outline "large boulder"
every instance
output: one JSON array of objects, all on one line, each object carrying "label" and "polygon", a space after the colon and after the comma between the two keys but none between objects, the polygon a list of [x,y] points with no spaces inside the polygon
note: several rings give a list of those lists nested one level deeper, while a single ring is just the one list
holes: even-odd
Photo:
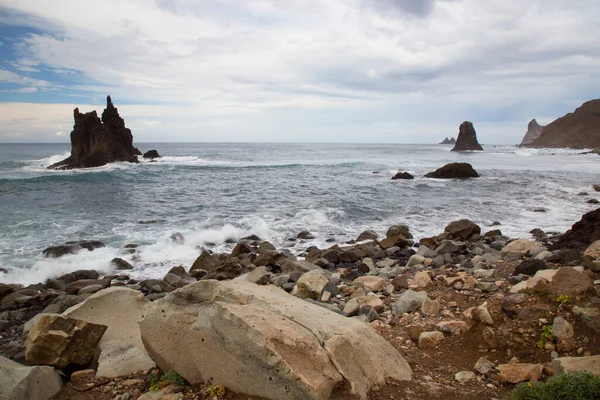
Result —
[{"label": "large boulder", "polygon": [[124,120],[120,117],[109,96],[107,96],[107,106],[102,115],[101,121],[95,110],[82,115],[76,107],[74,113],[75,124],[70,135],[71,143],[71,155],[66,159],[48,167],[48,169],[56,169],[60,170],[97,167],[114,162],[138,162],[137,155],[141,153],[133,145],[133,137],[130,130],[125,127]]},{"label": "large boulder", "polygon": [[451,235],[451,237],[457,239],[461,240],[465,240],[469,239],[473,235],[481,233],[481,228],[477,225],[471,221],[467,219],[463,219],[451,222],[445,229],[445,232]]},{"label": "large boulder", "polygon": [[482,147],[479,143],[477,139],[476,132],[472,123],[467,120],[460,125],[459,130],[459,134],[456,140],[456,143],[452,151],[483,151]]},{"label": "large boulder", "polygon": [[523,257],[527,257],[534,253],[539,253],[544,247],[540,242],[533,241],[526,239],[518,239],[511,242],[503,248],[500,253],[502,258],[506,261],[512,261],[521,259]]},{"label": "large boulder", "polygon": [[69,254],[74,254],[85,248],[86,250],[92,251],[95,249],[105,247],[105,246],[101,241],[93,240],[82,240],[80,241],[68,241],[63,244],[55,246],[51,246],[43,250],[43,255],[47,257],[56,258]]},{"label": "large boulder", "polygon": [[44,315],[37,319],[36,323],[30,328],[25,345],[25,359],[29,365],[49,365],[62,369],[73,363],[84,367],[91,361],[99,342],[106,330],[106,326],[87,322],[82,320],[54,315]]},{"label": "large boulder", "polygon": [[153,149],[148,151],[143,154],[143,158],[148,159],[152,159],[159,158],[161,157],[157,151]]},{"label": "large boulder", "polygon": [[583,251],[594,242],[600,239],[600,208],[587,213],[582,216],[581,220],[572,225],[571,229],[564,233],[559,239],[551,248],[551,250],[566,249],[575,249],[581,251]]},{"label": "large boulder", "polygon": [[63,385],[61,377],[52,367],[46,366],[36,366],[32,367],[24,366],[0,355],[0,399],[13,400],[46,400],[51,398],[55,395],[62,389]]},{"label": "large boulder", "polygon": [[536,139],[541,135],[545,126],[540,126],[537,122],[535,118],[528,123],[528,129],[523,138],[520,146],[528,145]]},{"label": "large boulder", "polygon": [[551,299],[555,299],[559,296],[577,296],[593,290],[594,285],[592,279],[584,273],[580,272],[572,267],[565,266],[558,269],[558,270],[554,276],[550,285],[549,291]]},{"label": "large boulder", "polygon": [[113,287],[98,292],[89,297],[83,302],[66,310],[63,314],[71,317],[98,324],[106,325],[108,328],[99,344],[101,350],[97,376],[102,377],[112,377],[130,374],[142,370],[150,369],[156,365],[148,355],[142,342],[139,325],[148,301],[141,292],[122,287]]},{"label": "large boulder", "polygon": [[585,251],[583,255],[583,261],[586,266],[590,269],[595,272],[600,272],[600,240],[597,240],[591,244]]},{"label": "large boulder", "polygon": [[469,163],[451,163],[447,164],[433,172],[428,173],[424,176],[428,178],[447,179],[461,179],[476,178],[480,176],[473,168]]},{"label": "large boulder", "polygon": [[243,281],[221,281],[210,280],[198,282],[175,291],[163,298],[150,304],[140,325],[144,344],[162,370],[175,370],[192,384],[207,382],[227,387],[239,393],[271,399],[328,399],[336,386],[346,383],[353,395],[366,399],[371,388],[385,384],[387,380],[410,380],[412,372],[409,366],[397,351],[371,328],[362,322],[344,317],[316,305],[294,297],[273,286],[259,286]]},{"label": "large boulder", "polygon": [[600,377],[600,355],[593,355],[595,356],[575,357],[563,357],[552,360],[552,368],[555,375],[559,375],[571,372],[581,371],[590,373],[596,376]]}]

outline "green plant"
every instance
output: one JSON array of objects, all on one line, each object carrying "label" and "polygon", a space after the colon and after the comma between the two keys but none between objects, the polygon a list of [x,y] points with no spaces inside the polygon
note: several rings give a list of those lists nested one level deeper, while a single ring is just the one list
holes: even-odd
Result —
[{"label": "green plant", "polygon": [[541,382],[532,382],[522,383],[516,386],[512,393],[513,400],[579,400],[595,400],[600,399],[600,378],[586,372],[574,372],[566,374],[552,377],[545,383]]},{"label": "green plant", "polygon": [[148,380],[150,384],[149,389],[151,391],[158,391],[165,387],[169,385],[180,386],[187,386],[187,381],[174,370],[170,370],[160,376],[156,371],[151,373],[148,377]]},{"label": "green plant", "polygon": [[556,300],[559,305],[568,304],[573,302],[573,298],[572,296],[564,295],[559,295]]},{"label": "green plant", "polygon": [[552,327],[551,325],[547,325],[543,327],[540,339],[537,343],[537,345],[540,350],[544,349],[545,344],[552,341],[553,339]]},{"label": "green plant", "polygon": [[208,387],[209,395],[212,399],[213,398],[215,397],[220,398],[224,396],[225,394],[225,388],[217,385],[211,384],[209,388]]},{"label": "green plant", "polygon": [[148,379],[149,385],[150,383],[149,390],[152,391],[156,391],[160,390],[160,377],[158,372],[157,371],[153,371],[153,372],[149,374]]}]

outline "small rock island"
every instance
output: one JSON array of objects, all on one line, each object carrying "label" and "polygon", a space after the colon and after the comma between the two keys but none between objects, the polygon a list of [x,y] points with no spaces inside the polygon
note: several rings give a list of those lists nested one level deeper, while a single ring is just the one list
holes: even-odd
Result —
[{"label": "small rock island", "polygon": [[467,120],[460,125],[459,130],[459,134],[455,146],[451,151],[483,151],[482,147],[479,143],[477,139],[476,132],[472,123]]}]

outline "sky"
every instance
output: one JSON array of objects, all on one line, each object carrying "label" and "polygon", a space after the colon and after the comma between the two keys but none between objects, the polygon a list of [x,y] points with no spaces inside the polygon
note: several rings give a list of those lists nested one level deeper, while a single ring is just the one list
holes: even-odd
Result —
[{"label": "sky", "polygon": [[473,121],[480,142],[490,144],[519,144],[532,117],[543,125],[573,110],[587,100],[600,97],[600,2],[596,0],[117,0],[0,0],[0,142],[68,142],[73,123],[73,109],[102,112],[109,94],[137,142],[304,142],[435,143],[457,134],[461,121]]}]

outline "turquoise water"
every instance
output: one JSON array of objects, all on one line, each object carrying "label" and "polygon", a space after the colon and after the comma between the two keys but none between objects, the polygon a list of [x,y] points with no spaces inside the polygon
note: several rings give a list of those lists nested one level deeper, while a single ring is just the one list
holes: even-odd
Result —
[{"label": "turquoise water", "polygon": [[[231,247],[225,241],[255,234],[298,253],[310,245],[324,246],[331,237],[338,243],[354,238],[364,229],[374,229],[382,235],[391,224],[407,223],[417,237],[434,235],[442,231],[447,222],[460,218],[469,218],[485,227],[500,220],[502,232],[514,237],[528,237],[529,230],[536,227],[552,231],[564,231],[584,213],[595,208],[585,200],[600,197],[590,186],[600,181],[597,155],[580,155],[578,151],[521,149],[507,146],[488,146],[484,153],[451,153],[450,147],[437,145],[289,144],[142,143],[136,145],[143,151],[156,148],[164,157],[156,162],[120,163],[89,170],[71,171],[47,171],[45,167],[69,155],[69,144],[0,144],[0,266],[9,272],[0,274],[0,281],[32,283],[76,269],[87,268],[110,272],[109,260],[119,255],[135,264],[134,276],[162,276],[173,265],[190,266],[202,247],[224,252]],[[421,178],[426,173],[453,161],[469,162],[483,175],[480,179],[465,181],[446,181]],[[45,247],[76,239],[101,239],[108,247],[91,252],[85,251],[58,259],[44,259],[40,253]],[[294,243],[287,239],[306,229],[315,235],[315,240]],[[140,243],[139,259],[123,254],[121,248],[128,243]],[[397,170],[408,170],[418,178],[411,181],[390,181]],[[183,246],[174,245],[168,237],[175,232],[182,232],[187,240]],[[589,191],[589,196],[578,196],[581,191]],[[547,210],[543,213],[532,211],[540,207]]]}]

